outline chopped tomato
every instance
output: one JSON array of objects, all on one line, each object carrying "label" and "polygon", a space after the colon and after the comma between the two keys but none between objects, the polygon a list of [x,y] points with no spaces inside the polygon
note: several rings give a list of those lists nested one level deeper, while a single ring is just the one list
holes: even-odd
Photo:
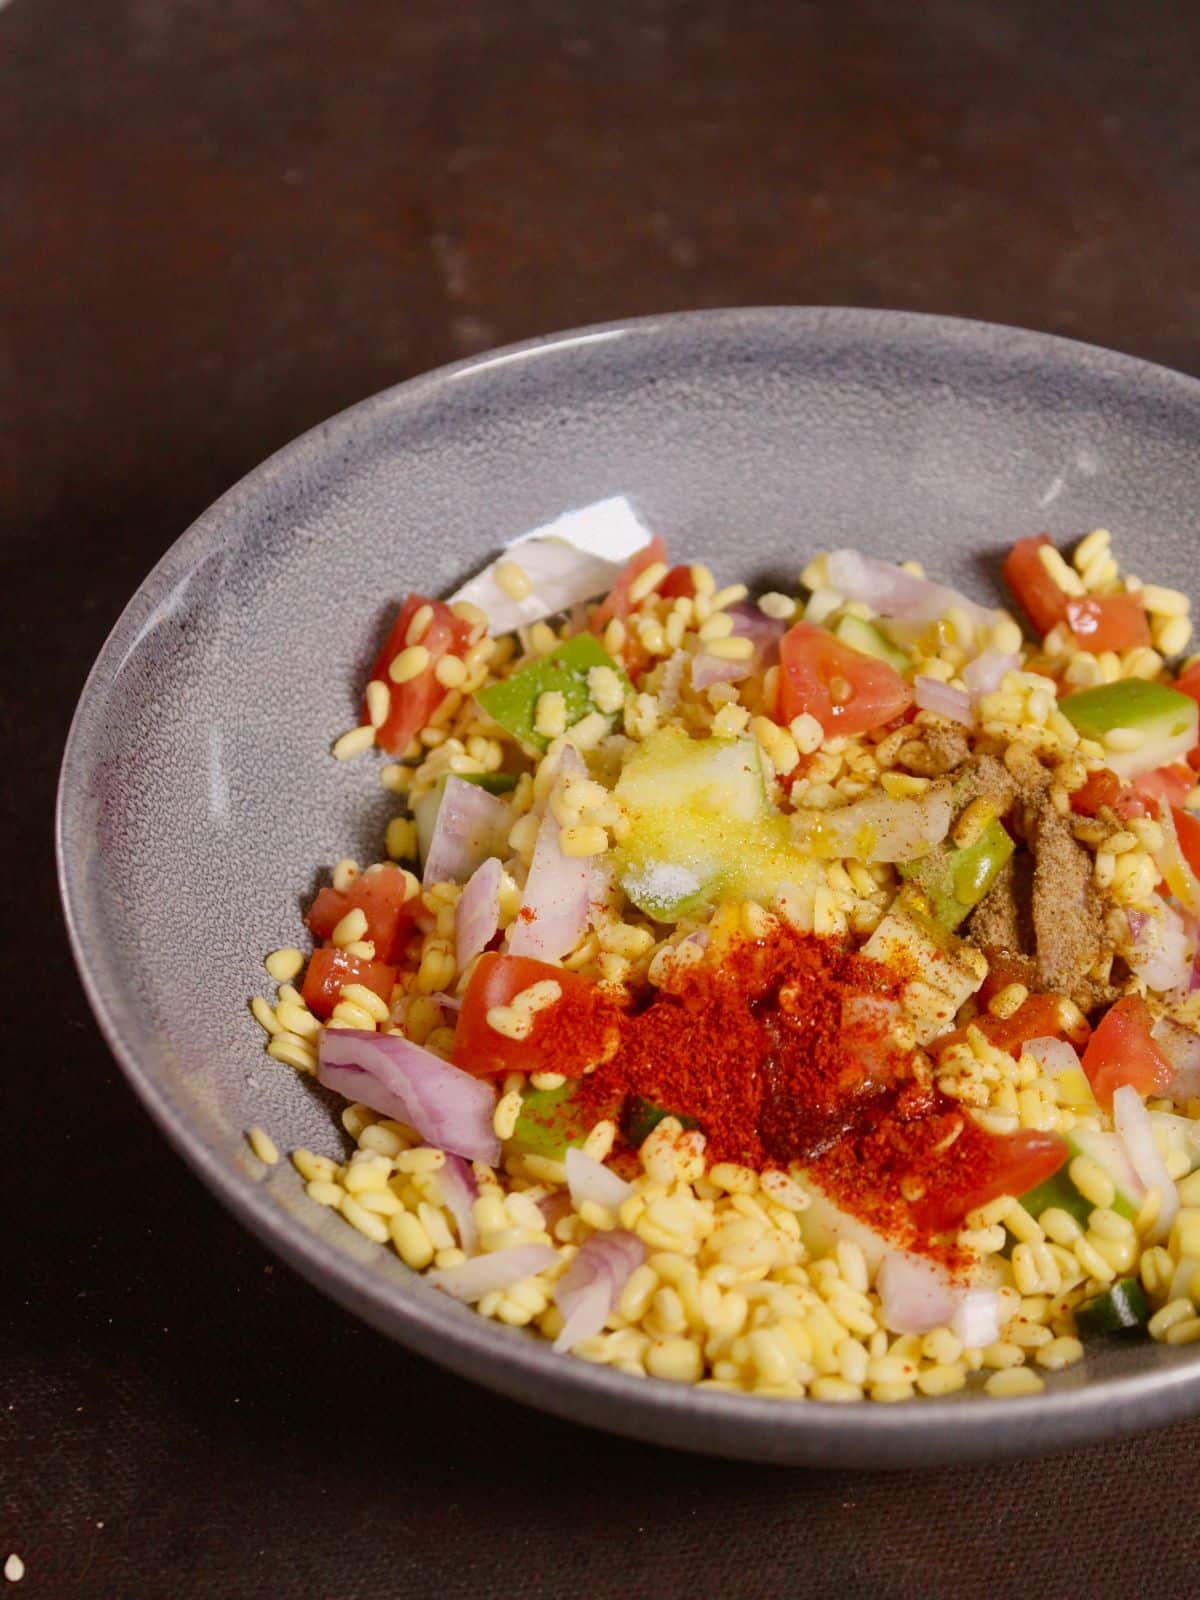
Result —
[{"label": "chopped tomato", "polygon": [[[1000,1018],[983,1011],[972,1022],[990,1043],[1018,1057],[1027,1040],[1046,1037],[1067,1038],[1077,1045],[1084,1043],[1090,1034],[1090,1027],[1085,1020],[1068,1032],[1063,1023],[1058,996],[1044,993],[1030,994],[1011,1017]],[[935,1040],[931,1048],[939,1053],[952,1044],[966,1041],[966,1026]]]},{"label": "chopped tomato", "polygon": [[337,948],[327,947],[316,950],[310,958],[302,989],[302,997],[313,1014],[321,1018],[328,1018],[338,1002],[343,985],[356,983],[364,986],[389,1003],[397,972],[393,966],[379,961],[366,961]]},{"label": "chopped tomato", "polygon": [[[613,1003],[591,982],[567,970],[526,957],[502,955],[494,952],[481,956],[464,995],[455,1034],[454,1063],[480,1077],[516,1072],[555,1072],[570,1077],[580,1077],[587,1067],[609,1058],[617,1040]],[[487,1014],[495,1007],[507,1007],[525,991],[541,981],[553,981],[561,991],[560,998],[534,1013],[532,1032],[517,1040],[490,1025]]]},{"label": "chopped tomato", "polygon": [[1171,809],[1181,850],[1193,873],[1200,877],[1200,821],[1182,808],[1172,805]]},{"label": "chopped tomato", "polygon": [[665,543],[656,535],[645,547],[632,556],[617,578],[611,591],[593,614],[590,626],[593,633],[600,635],[607,623],[614,618],[624,620],[633,608],[629,600],[629,590],[634,581],[646,568],[655,563],[667,563],[667,554]]},{"label": "chopped tomato", "polygon": [[1194,775],[1189,767],[1181,763],[1175,763],[1140,775],[1132,780],[1131,787],[1135,794],[1150,803],[1150,811],[1157,811],[1160,801],[1175,807],[1182,805],[1194,785]]},{"label": "chopped tomato", "polygon": [[[401,754],[425,725],[449,690],[437,680],[436,671],[439,661],[448,654],[463,659],[471,645],[471,625],[455,616],[448,605],[413,593],[407,598],[371,670],[370,680],[384,682],[390,690],[389,713],[375,734],[378,744],[391,754]],[[389,666],[412,642],[423,646],[430,657],[424,670],[401,684],[393,683],[389,675]],[[418,639],[409,642],[408,632],[418,611],[425,606],[431,607],[432,617]],[[364,699],[364,720],[370,719]]]},{"label": "chopped tomato", "polygon": [[[1103,806],[1116,810],[1127,792],[1120,779],[1110,769],[1102,768],[1090,772],[1083,786],[1071,794],[1070,805],[1073,813],[1095,817]],[[1135,814],[1145,814],[1146,808],[1139,802]]]},{"label": "chopped tomato", "polygon": [[1125,996],[1112,1005],[1094,1032],[1081,1061],[1098,1103],[1105,1110],[1111,1109],[1113,1094],[1118,1087],[1131,1084],[1142,1095],[1165,1088],[1173,1078],[1173,1068],[1151,1036],[1152,1017],[1144,1001],[1136,996]]},{"label": "chopped tomato", "polygon": [[1144,605],[1136,593],[1124,593],[1107,596],[1064,597],[1066,619],[1076,643],[1081,649],[1094,654],[1110,651],[1122,652],[1151,642],[1151,634]]},{"label": "chopped tomato", "polygon": [[1048,571],[1038,551],[1054,544],[1045,534],[1018,540],[1001,569],[1006,583],[1038,632],[1044,635],[1065,620],[1079,649],[1095,654],[1110,650],[1119,652],[1152,642],[1144,605],[1135,593],[1106,596],[1068,596]]},{"label": "chopped tomato", "polygon": [[979,1130],[956,1141],[946,1153],[941,1181],[932,1187],[917,1209],[920,1224],[936,1232],[957,1227],[970,1212],[1003,1194],[1021,1195],[1046,1180],[1064,1165],[1070,1153],[1067,1143],[1061,1134],[1025,1129],[1006,1135],[991,1135]]},{"label": "chopped tomato", "polygon": [[405,942],[420,903],[419,894],[407,895],[413,881],[398,866],[388,863],[362,874],[344,892],[326,886],[319,892],[307,915],[308,926],[317,938],[328,940],[347,911],[360,908],[368,921],[364,938],[374,943],[377,961],[396,962],[401,959]]},{"label": "chopped tomato", "polygon": [[1050,574],[1038,553],[1043,546],[1052,546],[1052,542],[1046,534],[1019,539],[1003,564],[1002,575],[1012,593],[1039,633],[1044,635],[1065,618],[1067,596]]},{"label": "chopped tomato", "polygon": [[803,621],[795,624],[780,643],[780,697],[781,719],[786,724],[805,712],[815,717],[827,736],[847,736],[868,731],[891,721],[906,711],[914,699],[909,685],[891,666],[850,647],[824,628]]},{"label": "chopped tomato", "polygon": [[1138,776],[1126,785],[1109,769],[1099,769],[1089,774],[1085,784],[1071,795],[1071,809],[1078,815],[1096,816],[1102,807],[1110,807],[1122,820],[1153,815],[1162,801],[1174,806],[1182,802],[1194,784],[1194,776],[1190,768],[1179,762]]},{"label": "chopped tomato", "polygon": [[694,598],[695,588],[692,576],[692,568],[687,565],[676,565],[671,568],[659,586],[657,592],[662,598]]},{"label": "chopped tomato", "polygon": [[1177,690],[1200,702],[1200,661],[1196,661],[1179,677],[1172,686]]},{"label": "chopped tomato", "polygon": [[999,952],[985,950],[989,961],[988,971],[975,997],[982,1008],[992,997],[1002,989],[1015,982],[1026,983],[1029,963],[1018,957],[1014,958]]}]

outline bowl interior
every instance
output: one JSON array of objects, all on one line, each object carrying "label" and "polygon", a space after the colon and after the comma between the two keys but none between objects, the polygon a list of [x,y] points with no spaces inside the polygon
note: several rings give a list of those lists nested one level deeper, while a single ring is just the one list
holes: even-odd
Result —
[{"label": "bowl interior", "polygon": [[346,854],[374,859],[391,805],[371,756],[343,765],[329,757],[331,738],[357,721],[357,686],[385,622],[408,589],[444,593],[501,544],[570,510],[637,515],[681,558],[708,560],[724,580],[790,588],[810,552],[845,542],[893,559],[912,558],[983,599],[993,594],[997,558],[1014,536],[1043,529],[1064,537],[1107,525],[1136,572],[1189,588],[1200,512],[1200,384],[1130,359],[1013,330],[889,313],[787,310],[701,314],[599,329],[497,353],[387,391],[304,436],[235,487],[180,540],[131,601],[89,678],[67,750],[60,801],[60,863],[75,949],[98,1016],[134,1086],[183,1153],[249,1225],[311,1278],[380,1327],[465,1373],[561,1413],[672,1443],[748,1457],[886,1464],[1050,1448],[1200,1407],[1200,1363],[1158,1346],[1116,1347],[1062,1378],[1041,1402],[948,1401],[901,1408],[788,1407],[643,1383],[554,1356],[546,1346],[453,1306],[335,1218],[308,1203],[290,1166],[265,1174],[244,1148],[244,1129],[261,1123],[286,1147],[337,1148],[340,1132],[325,1096],[265,1055],[246,998],[266,991],[262,954],[303,938],[300,910],[320,873]]}]

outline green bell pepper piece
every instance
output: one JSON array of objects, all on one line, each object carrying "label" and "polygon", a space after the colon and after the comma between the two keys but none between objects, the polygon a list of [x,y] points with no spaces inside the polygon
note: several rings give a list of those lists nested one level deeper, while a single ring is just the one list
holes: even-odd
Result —
[{"label": "green bell pepper piece", "polygon": [[901,875],[919,887],[928,899],[936,924],[948,930],[953,931],[983,898],[998,874],[1010,858],[1014,849],[1013,841],[998,819],[992,819],[971,845],[958,848],[940,846],[918,860],[900,865]]},{"label": "green bell pepper piece", "polygon": [[1075,1321],[1080,1337],[1085,1340],[1114,1333],[1138,1330],[1145,1327],[1150,1317],[1150,1307],[1142,1286],[1136,1277],[1126,1277],[1118,1280],[1103,1292],[1079,1304],[1075,1309]]},{"label": "green bell pepper piece", "polygon": [[577,1102],[577,1083],[569,1081],[557,1088],[542,1090],[527,1087],[523,1091],[523,1103],[512,1135],[506,1147],[516,1153],[537,1155],[562,1161],[569,1146],[581,1147],[596,1117],[584,1114]]},{"label": "green bell pepper piece", "polygon": [[510,677],[478,691],[476,701],[492,719],[527,747],[540,752],[546,749],[550,741],[534,727],[537,705],[542,694],[558,690],[564,696],[567,730],[596,708],[588,685],[588,674],[593,667],[604,666],[615,671],[624,691],[632,688],[624,672],[592,634],[583,633],[561,644],[544,656],[527,664]]},{"label": "green bell pepper piece", "polygon": [[661,1121],[669,1115],[675,1117],[685,1129],[694,1129],[699,1126],[695,1119],[669,1110],[642,1096],[634,1094],[626,1104],[623,1128],[626,1139],[631,1146],[638,1148]]},{"label": "green bell pepper piece", "polygon": [[1197,702],[1181,692],[1158,683],[1138,678],[1129,678],[1066,695],[1059,703],[1059,708],[1083,737],[1102,743],[1106,734],[1116,729],[1133,729],[1144,735],[1140,745],[1133,751],[1106,751],[1106,764],[1125,780],[1185,757],[1197,742],[1198,716]]}]

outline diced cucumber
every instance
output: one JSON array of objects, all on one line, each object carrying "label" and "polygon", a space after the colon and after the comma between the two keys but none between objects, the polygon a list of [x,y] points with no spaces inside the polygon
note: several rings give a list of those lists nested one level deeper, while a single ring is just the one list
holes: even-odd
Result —
[{"label": "diced cucumber", "polygon": [[[419,853],[422,863],[427,857],[439,809],[444,797],[448,774],[438,780],[434,787],[423,794],[412,805],[412,813],[416,825]],[[506,773],[488,773],[476,775],[465,775],[461,780],[475,785],[492,794],[507,793],[516,787],[517,779],[514,775]]]},{"label": "diced cucumber", "polygon": [[987,972],[987,960],[970,945],[965,944],[924,910],[917,892],[912,885],[905,886],[863,947],[864,955],[913,976],[901,990],[901,1002],[922,1044],[928,1043],[952,1026],[955,1016],[965,1000],[979,989]]},{"label": "diced cucumber", "polygon": [[686,1130],[699,1127],[695,1119],[663,1107],[640,1095],[631,1095],[626,1105],[623,1122],[624,1135],[629,1144],[636,1148],[640,1146],[659,1123],[667,1116],[674,1116]]},{"label": "diced cucumber", "polygon": [[623,769],[614,792],[630,820],[628,837],[614,854],[617,876],[626,895],[640,909],[660,922],[674,922],[717,898],[769,844],[770,832],[760,832],[773,815],[755,739],[691,738],[679,728],[665,728],[647,738]]},{"label": "diced cucumber", "polygon": [[559,691],[564,697],[567,730],[595,709],[587,674],[595,667],[612,668],[626,693],[632,688],[624,672],[592,634],[582,633],[552,649],[549,653],[527,664],[508,678],[480,690],[475,697],[479,705],[497,723],[527,747],[538,752],[546,750],[550,739],[536,730],[535,723],[538,701],[545,692]]},{"label": "diced cucumber", "polygon": [[[1129,678],[1066,695],[1059,703],[1059,710],[1068,718],[1082,736],[1105,745],[1105,761],[1117,775],[1127,780],[1183,758],[1197,745],[1199,709],[1195,700],[1179,691],[1145,679]],[[1109,750],[1105,740],[1107,734],[1126,728],[1142,735],[1141,743],[1134,750]]]},{"label": "diced cucumber", "polygon": [[936,922],[948,930],[956,929],[975,906],[981,901],[994,880],[1013,853],[1013,841],[999,820],[992,819],[973,844],[956,849],[940,846],[918,860],[899,864],[899,875],[917,884],[928,898]]},{"label": "diced cucumber", "polygon": [[617,796],[632,813],[663,810],[693,810],[714,816],[753,819],[761,814],[766,804],[766,789],[757,742],[750,738],[691,738],[681,729],[666,727],[645,740],[622,770],[616,789]]},{"label": "diced cucumber", "polygon": [[1078,1305],[1074,1312],[1075,1323],[1081,1339],[1086,1340],[1116,1333],[1144,1329],[1150,1318],[1150,1306],[1140,1282],[1134,1277],[1126,1277],[1118,1280],[1105,1290]]},{"label": "diced cucumber", "polygon": [[886,663],[902,674],[910,670],[912,663],[908,655],[889,640],[878,626],[863,619],[850,615],[844,615],[834,630],[836,637],[861,653]]},{"label": "diced cucumber", "polygon": [[1068,1177],[1064,1168],[1019,1197],[1022,1207],[1036,1218],[1049,1209],[1056,1208],[1067,1212],[1085,1229],[1093,1206],[1082,1196]]},{"label": "diced cucumber", "polygon": [[[1117,1134],[1075,1126],[1066,1133],[1071,1160],[1080,1155],[1089,1157],[1111,1178],[1116,1194],[1111,1208],[1130,1220],[1136,1217],[1145,1197],[1145,1187],[1135,1171]],[[1069,1164],[1064,1170],[1069,1179]]]},{"label": "diced cucumber", "polygon": [[569,1081],[557,1088],[544,1090],[526,1088],[523,1092],[523,1103],[512,1135],[505,1147],[516,1154],[533,1154],[557,1160],[563,1159],[567,1148],[582,1146],[595,1117],[584,1113],[578,1103],[578,1085]]},{"label": "diced cucumber", "polygon": [[1112,1209],[1131,1220],[1136,1216],[1144,1199],[1145,1189],[1135,1172],[1117,1135],[1097,1130],[1075,1127],[1066,1134],[1069,1151],[1068,1163],[1048,1179],[1020,1196],[1022,1206],[1035,1217],[1053,1207],[1064,1210],[1084,1227],[1087,1223],[1094,1205],[1079,1192],[1070,1174],[1070,1161],[1079,1156],[1088,1156],[1112,1179],[1116,1193]]}]

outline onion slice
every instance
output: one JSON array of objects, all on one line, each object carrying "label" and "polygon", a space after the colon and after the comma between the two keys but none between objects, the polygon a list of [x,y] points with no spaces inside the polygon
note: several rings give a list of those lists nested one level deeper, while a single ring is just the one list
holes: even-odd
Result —
[{"label": "onion slice", "polygon": [[566,1153],[565,1164],[567,1181],[572,1201],[576,1208],[588,1201],[615,1212],[633,1192],[633,1186],[601,1163],[588,1156],[579,1148],[569,1147]]},{"label": "onion slice", "polygon": [[1200,883],[1183,854],[1170,805],[1160,802],[1155,816],[1162,829],[1164,842],[1161,848],[1153,854],[1153,859],[1168,888],[1187,912],[1195,916],[1200,914]]},{"label": "onion slice", "polygon": [[[518,548],[506,550],[501,557],[456,592],[455,599],[469,601],[485,612],[492,635],[504,634],[602,595],[610,590],[621,570],[620,564],[580,550],[563,538],[551,535],[523,541]],[[517,564],[531,583],[530,593],[515,599],[501,586],[497,574],[502,564]]]},{"label": "onion slice", "polygon": [[492,1125],[496,1091],[485,1081],[472,1076],[401,1036],[329,1027],[320,1034],[317,1077],[322,1084],[340,1094],[414,1127],[430,1145],[454,1155],[493,1164],[499,1159],[500,1144]]},{"label": "onion slice", "polygon": [[[508,931],[508,953],[556,962],[570,952],[586,931],[593,888],[593,867],[589,858],[567,857],[560,847],[561,828],[548,804],[539,826],[520,913]],[[578,773],[586,775],[586,766],[572,746],[565,747],[560,758],[559,774]]]},{"label": "onion slice", "polygon": [[522,1244],[475,1257],[461,1264],[426,1273],[427,1281],[465,1303],[474,1303],[493,1291],[508,1289],[553,1265],[557,1258],[557,1251],[549,1246],[537,1244]]},{"label": "onion slice", "polygon": [[1153,915],[1127,912],[1133,946],[1127,957],[1130,968],[1153,990],[1162,993],[1187,988],[1191,980],[1195,950],[1183,919],[1171,905],[1161,902]]},{"label": "onion slice", "polygon": [[1187,1100],[1200,1096],[1200,1036],[1168,1016],[1157,1018],[1151,1030],[1152,1037],[1159,1046],[1174,1069],[1174,1076],[1164,1092],[1177,1104],[1185,1104]]},{"label": "onion slice", "polygon": [[974,720],[970,695],[965,689],[957,688],[932,677],[918,675],[913,679],[914,701],[919,708],[939,715],[950,721],[969,727]]},{"label": "onion slice", "polygon": [[1009,672],[1019,670],[1020,660],[1016,655],[1003,652],[990,647],[967,663],[962,670],[962,677],[973,703],[977,703],[981,696],[999,689],[1005,675]]},{"label": "onion slice", "polygon": [[1049,1076],[1056,1077],[1067,1071],[1081,1068],[1081,1060],[1076,1050],[1068,1041],[1051,1036],[1039,1036],[1027,1040],[1021,1048],[1022,1053],[1030,1055]]},{"label": "onion slice", "polygon": [[461,973],[473,958],[486,947],[498,930],[500,917],[499,899],[502,874],[501,862],[496,856],[490,856],[472,874],[465,887],[455,910],[455,951],[457,968]]},{"label": "onion slice", "polygon": [[813,856],[825,860],[852,857],[865,861],[906,861],[923,857],[948,834],[953,807],[945,785],[933,787],[918,799],[894,799],[884,795],[871,796],[848,805],[827,810],[804,809],[793,813],[792,826],[797,844]]},{"label": "onion slice", "polygon": [[692,658],[691,680],[693,689],[698,691],[720,682],[738,682],[769,667],[778,657],[779,644],[787,630],[787,624],[781,620],[769,618],[755,606],[743,602],[729,607],[726,613],[733,621],[732,635],[750,639],[754,647],[754,655],[742,661],[732,661],[701,651]]},{"label": "onion slice", "polygon": [[477,1181],[468,1163],[458,1155],[448,1154],[444,1165],[434,1176],[434,1181],[446,1206],[451,1212],[455,1220],[461,1248],[470,1256],[478,1246],[478,1232],[473,1213],[473,1204],[479,1193]]},{"label": "onion slice", "polygon": [[446,777],[423,869],[423,885],[427,887],[440,882],[465,882],[486,858],[504,850],[512,818],[509,804],[482,787],[454,775]]},{"label": "onion slice", "polygon": [[564,1325],[554,1344],[555,1351],[568,1351],[576,1344],[600,1331],[630,1276],[645,1260],[645,1246],[637,1236],[623,1229],[593,1234],[584,1242],[554,1289],[554,1299],[564,1317]]},{"label": "onion slice", "polygon": [[996,619],[996,612],[981,606],[956,590],[909,574],[896,565],[871,558],[854,549],[845,548],[830,553],[827,564],[826,583],[849,600],[862,602],[880,615],[904,621],[924,624],[938,620],[952,607],[963,608],[976,626],[992,626]]},{"label": "onion slice", "polygon": [[1150,1243],[1158,1243],[1167,1237],[1179,1208],[1178,1196],[1174,1181],[1170,1177],[1155,1137],[1150,1116],[1137,1090],[1130,1085],[1122,1085],[1113,1094],[1113,1119],[1117,1134],[1139,1179],[1146,1187],[1158,1189],[1161,1196],[1159,1214],[1149,1236]]}]

